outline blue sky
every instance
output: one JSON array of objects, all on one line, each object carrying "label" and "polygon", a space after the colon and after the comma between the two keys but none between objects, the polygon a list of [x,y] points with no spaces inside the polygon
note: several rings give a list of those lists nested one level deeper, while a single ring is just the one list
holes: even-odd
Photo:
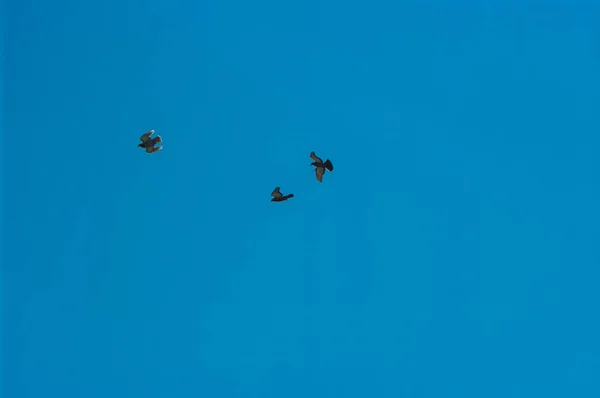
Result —
[{"label": "blue sky", "polygon": [[[100,2],[22,0],[4,4],[3,135],[2,388],[4,397],[478,397],[600,397],[600,324],[599,179],[600,5],[593,1],[302,1],[108,1]],[[139,136],[151,128],[164,138],[164,150],[150,156],[137,147]],[[318,184],[308,155],[313,150],[336,168]],[[285,203],[271,203],[269,195],[276,185],[296,196]]]}]

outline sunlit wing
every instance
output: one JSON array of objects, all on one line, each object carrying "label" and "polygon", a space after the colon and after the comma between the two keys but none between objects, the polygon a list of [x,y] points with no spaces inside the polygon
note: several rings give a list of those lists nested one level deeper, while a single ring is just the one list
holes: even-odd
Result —
[{"label": "sunlit wing", "polygon": [[316,167],[315,171],[316,177],[319,182],[322,182],[322,180],[325,170],[323,167]]},{"label": "sunlit wing", "polygon": [[159,151],[163,149],[162,145],[157,147],[147,147],[146,150],[147,153],[151,153]]},{"label": "sunlit wing", "polygon": [[276,187],[274,191],[272,192],[271,196],[275,197],[276,198],[281,198],[283,196],[280,192],[280,187]]},{"label": "sunlit wing", "polygon": [[150,141],[150,137],[154,132],[154,130],[151,130],[149,131],[140,137],[140,140],[144,143],[146,143],[149,139]]},{"label": "sunlit wing", "polygon": [[310,155],[311,159],[312,159],[317,162],[322,163],[322,159],[321,159],[315,155],[315,154],[314,150]]}]

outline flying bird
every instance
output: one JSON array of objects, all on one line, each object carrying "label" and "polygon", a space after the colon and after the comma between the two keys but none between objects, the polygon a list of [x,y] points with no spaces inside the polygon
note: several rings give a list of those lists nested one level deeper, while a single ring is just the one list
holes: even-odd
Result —
[{"label": "flying bird", "polygon": [[330,160],[328,159],[324,162],[323,163],[322,159],[316,156],[314,150],[310,155],[311,159],[315,160],[314,161],[311,165],[316,167],[315,170],[316,179],[320,182],[322,182],[322,179],[326,169],[330,171],[330,172],[333,171],[333,166]]},{"label": "flying bird", "polygon": [[285,196],[281,194],[280,189],[280,187],[276,187],[272,193],[271,192],[271,196],[273,196],[273,199],[271,199],[271,202],[280,202],[288,200],[290,198],[294,197],[294,195],[292,194],[285,195]]},{"label": "flying bird", "polygon": [[140,137],[142,143],[138,145],[138,147],[145,148],[147,153],[151,153],[159,151],[162,149],[162,146],[155,147],[156,144],[162,142],[162,138],[158,135],[153,138],[149,138],[154,132],[154,130],[151,130],[146,133]]}]

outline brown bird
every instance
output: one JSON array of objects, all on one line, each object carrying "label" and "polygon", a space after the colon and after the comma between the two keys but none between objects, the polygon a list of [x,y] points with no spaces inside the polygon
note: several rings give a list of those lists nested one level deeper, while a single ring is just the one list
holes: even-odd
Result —
[{"label": "brown bird", "polygon": [[162,149],[162,146],[155,147],[156,144],[162,142],[162,138],[158,135],[153,138],[149,138],[154,132],[154,130],[151,130],[146,133],[140,137],[142,143],[138,145],[138,147],[145,148],[147,153],[151,153],[159,151]]},{"label": "brown bird", "polygon": [[330,171],[330,172],[333,171],[333,166],[330,160],[328,159],[324,162],[323,163],[322,159],[316,156],[314,150],[310,155],[311,159],[315,160],[314,161],[311,165],[316,167],[315,171],[316,177],[316,179],[320,182],[322,182],[322,179],[326,169]]},{"label": "brown bird", "polygon": [[280,189],[280,187],[276,187],[272,193],[271,192],[271,196],[273,196],[273,199],[271,199],[271,202],[280,202],[288,200],[290,198],[294,197],[294,195],[292,194],[285,195],[285,196],[281,194]]}]

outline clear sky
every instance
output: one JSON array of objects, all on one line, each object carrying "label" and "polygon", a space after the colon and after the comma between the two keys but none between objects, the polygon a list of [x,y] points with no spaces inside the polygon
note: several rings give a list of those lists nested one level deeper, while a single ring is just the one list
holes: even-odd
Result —
[{"label": "clear sky", "polygon": [[[3,129],[2,396],[7,398],[206,397],[417,397],[421,398],[600,397],[600,162],[598,158],[600,143],[600,2],[591,0],[281,1],[204,0],[200,1],[67,1],[17,0],[4,2]],[[164,151],[149,156],[137,146],[140,135],[152,128],[163,138]],[[317,183],[309,153],[332,160],[335,170]],[[270,192],[277,186],[296,197],[284,203],[270,203]]]}]

